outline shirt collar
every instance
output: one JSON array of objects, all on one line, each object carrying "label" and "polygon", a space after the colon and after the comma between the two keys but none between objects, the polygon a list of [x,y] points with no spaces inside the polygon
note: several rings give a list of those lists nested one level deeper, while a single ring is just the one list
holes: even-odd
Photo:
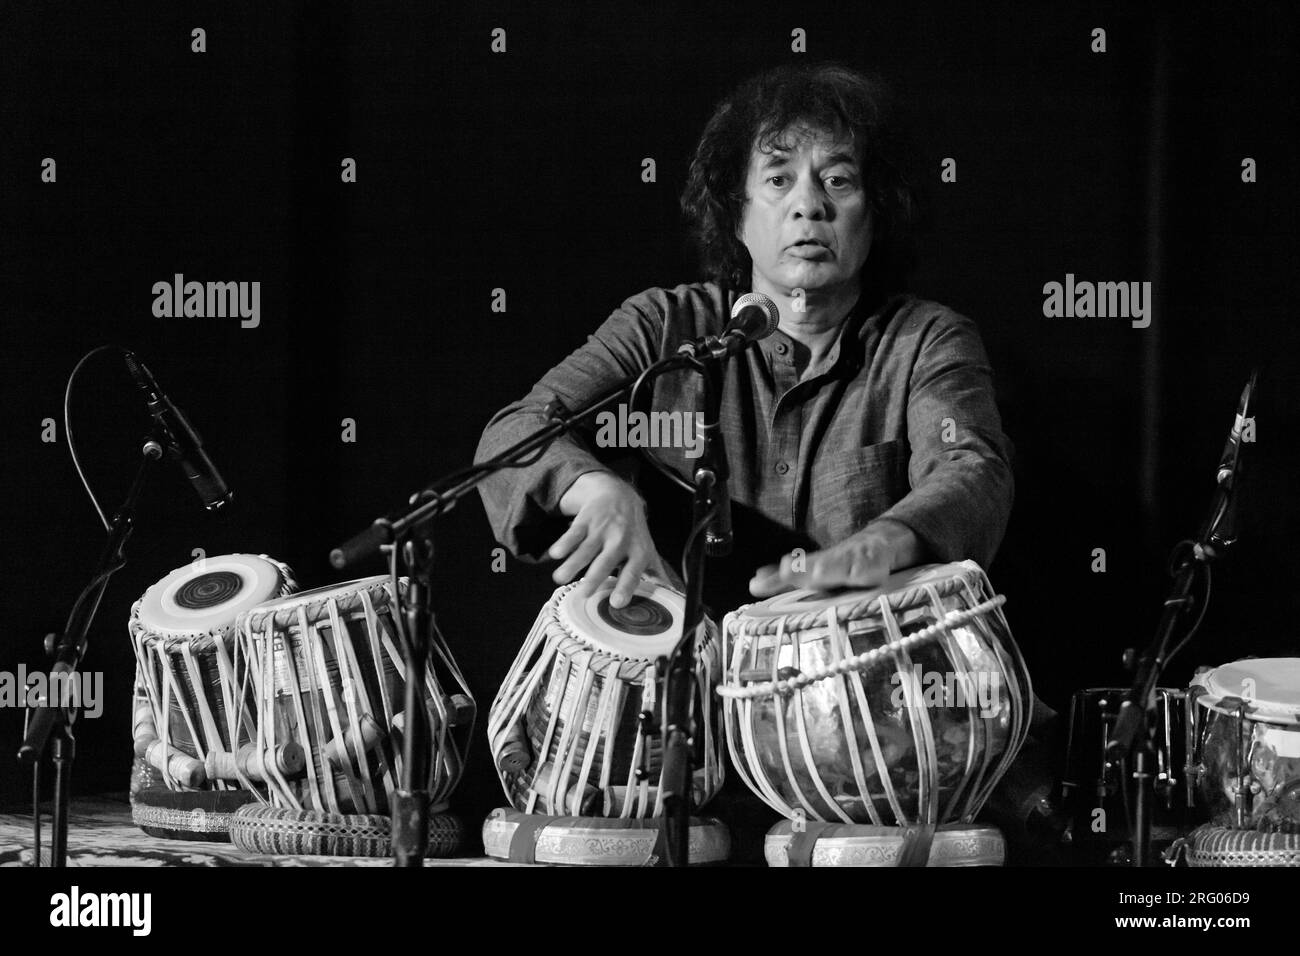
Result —
[{"label": "shirt collar", "polygon": [[[860,362],[862,348],[861,335],[864,321],[869,311],[861,297],[842,321],[837,335],[829,351],[810,377],[839,373],[844,371],[855,372]],[[760,341],[759,346],[771,368],[779,363],[792,364],[794,340],[785,332],[779,329],[771,335]]]}]

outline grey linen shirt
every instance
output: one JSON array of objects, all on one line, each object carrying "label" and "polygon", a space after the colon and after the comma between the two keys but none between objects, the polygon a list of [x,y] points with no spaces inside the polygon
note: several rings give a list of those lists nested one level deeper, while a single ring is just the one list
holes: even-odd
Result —
[{"label": "grey linen shirt", "polygon": [[[988,567],[1005,532],[1013,497],[1012,444],[1002,432],[986,353],[974,322],[937,303],[901,296],[860,303],[846,317],[831,351],[799,381],[791,338],[780,330],[727,362],[721,411],[733,502],[825,547],[841,542],[876,519],[890,518],[910,527],[935,561],[972,559]],[[543,409],[554,397],[573,410],[656,360],[674,354],[682,342],[724,330],[734,296],[710,282],[650,289],[626,300],[580,347],[546,374],[523,399],[505,407],[486,425],[475,460],[490,458],[547,424]],[[595,441],[595,422],[587,431],[560,438],[531,467],[501,471],[479,486],[496,539],[524,560],[540,560],[563,528],[554,525],[561,497],[582,473],[615,470]],[[702,385],[698,375],[684,370],[657,379],[649,406],[660,411],[703,411]],[[644,448],[688,480],[694,463],[682,448]]]}]

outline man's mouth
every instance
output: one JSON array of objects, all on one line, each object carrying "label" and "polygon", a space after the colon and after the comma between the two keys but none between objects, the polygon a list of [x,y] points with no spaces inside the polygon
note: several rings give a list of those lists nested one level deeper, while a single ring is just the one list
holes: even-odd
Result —
[{"label": "man's mouth", "polygon": [[826,245],[816,240],[800,240],[787,247],[787,251],[792,255],[801,258],[817,258],[829,254],[830,250]]}]

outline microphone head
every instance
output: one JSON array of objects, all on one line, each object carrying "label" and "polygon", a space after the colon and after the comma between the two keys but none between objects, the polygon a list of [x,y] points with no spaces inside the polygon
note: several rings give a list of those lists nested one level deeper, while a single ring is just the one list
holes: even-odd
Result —
[{"label": "microphone head", "polygon": [[757,309],[761,314],[763,324],[754,326],[752,334],[747,335],[750,341],[757,341],[773,334],[778,328],[780,316],[775,302],[769,297],[760,293],[750,292],[739,297],[734,304],[730,314],[733,324],[748,310],[751,315],[755,314],[753,310]]}]

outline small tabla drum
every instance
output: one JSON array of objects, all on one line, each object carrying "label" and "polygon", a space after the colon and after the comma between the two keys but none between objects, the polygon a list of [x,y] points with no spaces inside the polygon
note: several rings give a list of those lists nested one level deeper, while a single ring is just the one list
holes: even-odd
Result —
[{"label": "small tabla drum", "polygon": [[[392,793],[402,781],[406,670],[390,577],[377,576],[299,593],[243,613],[238,622],[238,644],[252,674],[257,707],[253,730],[256,778],[265,785],[270,808],[246,808],[247,831],[258,836],[256,850],[263,852],[351,852],[345,849],[322,851],[317,843],[296,839],[318,815],[327,832],[353,832],[364,823],[342,817],[363,817],[386,838]],[[462,773],[472,733],[476,708],[463,676],[437,628],[430,643],[423,702],[429,728],[428,778],[424,787],[431,795],[430,814],[441,814]],[[288,749],[302,752],[301,767],[288,767],[278,757]],[[283,818],[285,842],[276,843],[271,817]],[[357,856],[377,852],[373,842]],[[403,577],[398,586],[404,595],[408,583]],[[231,829],[239,844],[241,832]]]},{"label": "small tabla drum", "polygon": [[723,627],[727,671],[722,687],[728,748],[742,779],[766,803],[789,818],[878,826],[930,827],[974,818],[1027,737],[1032,700],[1031,681],[987,577],[975,562],[923,566],[893,575],[880,588],[829,593],[800,589],[747,605],[725,616]]},{"label": "small tabla drum", "polygon": [[[681,593],[643,581],[626,607],[617,610],[608,603],[617,579],[609,578],[584,599],[576,595],[577,583],[559,587],[539,614],[489,712],[489,742],[505,793],[515,809],[527,814],[632,818],[659,817],[663,811],[659,785],[662,747],[658,737],[642,737],[637,726],[639,713],[655,710],[655,660],[674,651],[684,628],[685,599]],[[717,704],[712,693],[720,668],[715,625],[706,618],[700,625],[696,641],[694,714],[696,718],[693,807],[703,806],[717,791],[723,781]]]},{"label": "small tabla drum", "polygon": [[[1131,766],[1125,770],[1120,759],[1109,750],[1119,713],[1129,691],[1124,688],[1087,688],[1072,695],[1066,756],[1066,774],[1062,783],[1064,802],[1070,816],[1071,844],[1076,854],[1095,857],[1080,862],[1127,864],[1131,859],[1131,834],[1124,802],[1132,800]],[[1155,688],[1151,745],[1154,757],[1153,778],[1155,801],[1152,805],[1152,845],[1169,844],[1185,832],[1189,811],[1187,718],[1185,691],[1173,688]]]},{"label": "small tabla drum", "polygon": [[269,599],[286,596],[297,589],[289,567],[263,555],[233,554],[205,558],[177,569],[148,589],[132,607],[128,627],[137,663],[133,732],[136,761],[132,782],[133,817],[150,834],[195,839],[224,839],[230,812],[254,798],[235,767],[237,754],[251,742],[253,702],[247,671],[240,664],[235,643],[235,623],[241,613]]},{"label": "small tabla drum", "polygon": [[1294,835],[1300,846],[1300,658],[1259,658],[1242,660],[1198,672],[1188,690],[1196,749],[1196,793],[1212,825],[1230,829]]},{"label": "small tabla drum", "polygon": [[1300,866],[1300,658],[1254,658],[1198,671],[1188,689],[1188,738],[1194,761],[1188,780],[1193,780],[1196,803],[1210,819],[1177,842],[1165,856],[1173,861],[1181,853],[1190,867],[1256,866]]}]

